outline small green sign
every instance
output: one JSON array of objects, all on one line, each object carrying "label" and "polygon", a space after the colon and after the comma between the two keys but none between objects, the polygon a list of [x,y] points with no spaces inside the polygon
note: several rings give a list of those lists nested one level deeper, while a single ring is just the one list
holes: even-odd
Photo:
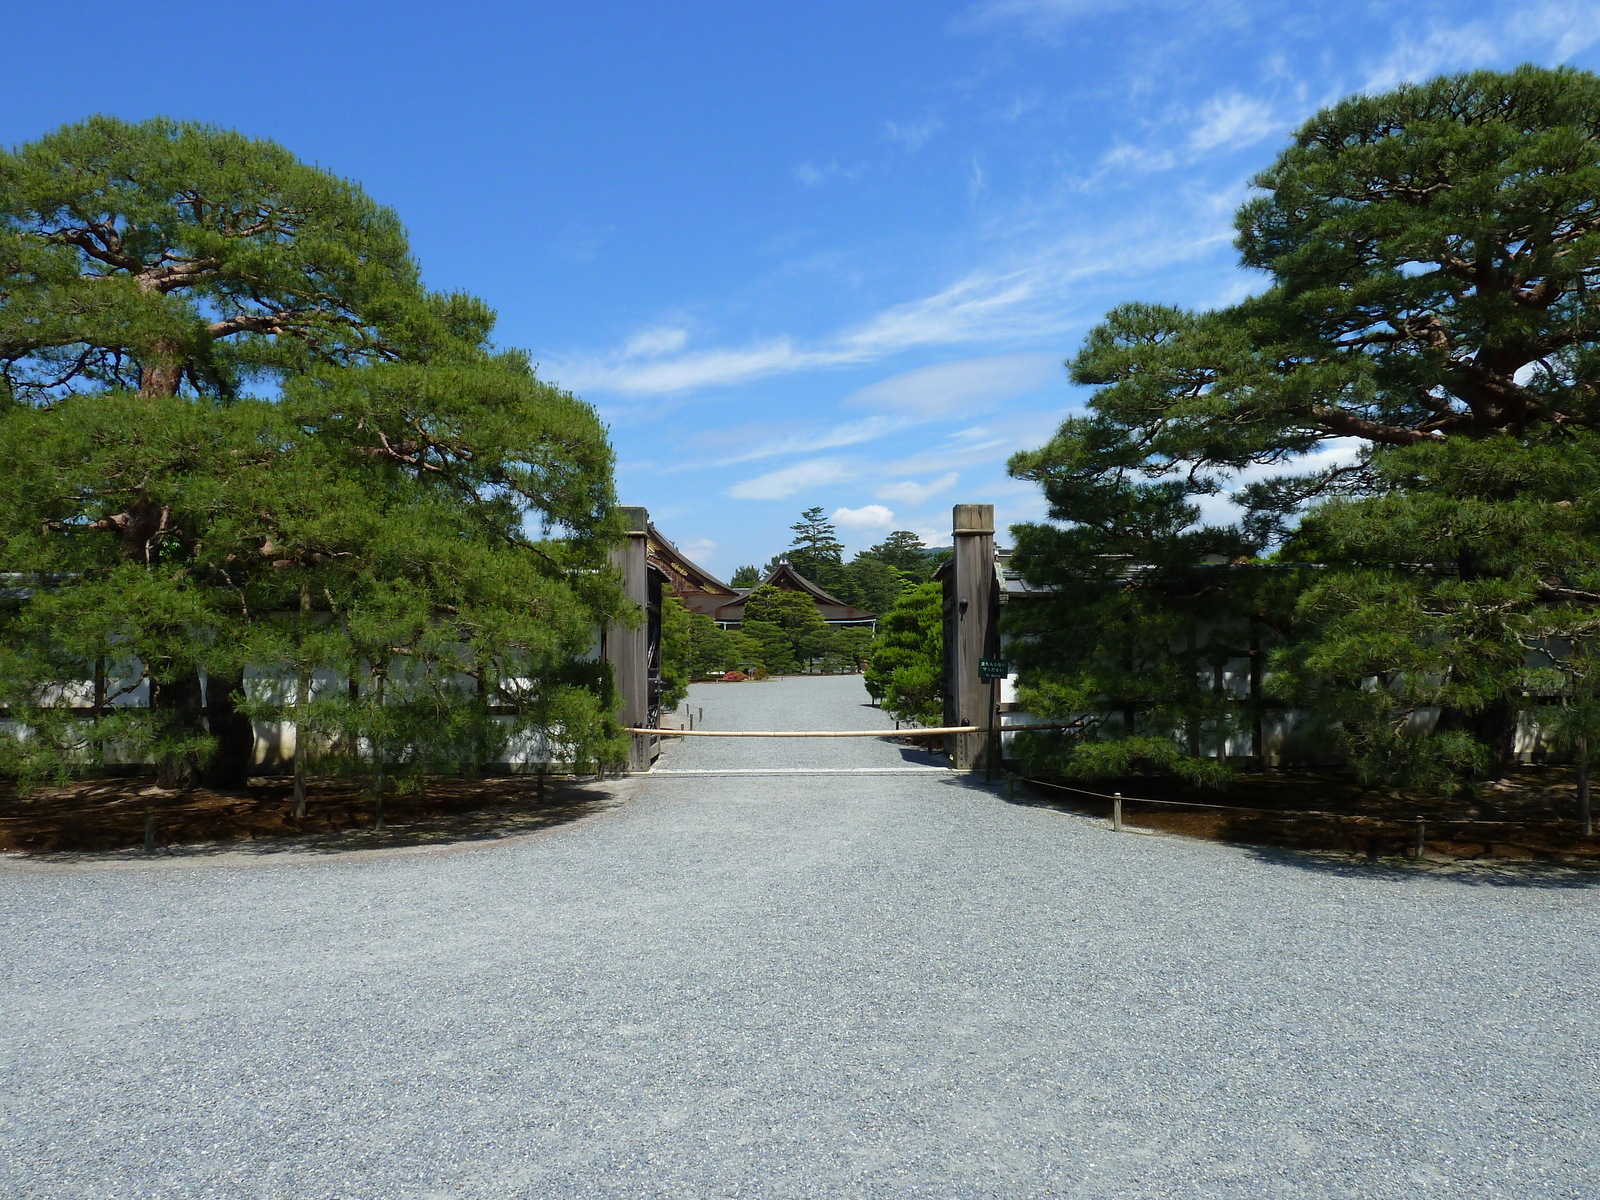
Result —
[{"label": "small green sign", "polygon": [[979,666],[979,672],[980,680],[990,681],[1006,678],[1010,673],[1009,663],[1003,659],[980,659]]}]

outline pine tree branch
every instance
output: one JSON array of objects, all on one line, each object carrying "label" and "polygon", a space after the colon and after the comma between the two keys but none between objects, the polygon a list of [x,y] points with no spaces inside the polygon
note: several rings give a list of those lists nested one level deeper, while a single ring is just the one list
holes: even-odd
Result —
[{"label": "pine tree branch", "polygon": [[89,229],[66,229],[47,234],[45,239],[51,243],[76,247],[93,259],[129,272],[136,274],[146,265],[135,256],[126,254],[121,251],[120,239],[115,239],[114,245],[108,245],[102,240],[98,240]]},{"label": "pine tree branch", "polygon": [[1339,436],[1351,436],[1387,445],[1408,445],[1420,442],[1444,440],[1441,433],[1377,423],[1328,406],[1312,406],[1311,414],[1326,431]]},{"label": "pine tree branch", "polygon": [[207,333],[214,339],[230,336],[237,333],[257,333],[279,335],[288,332],[295,319],[304,316],[303,310],[285,310],[285,311],[254,314],[243,314],[213,322],[207,328]]}]

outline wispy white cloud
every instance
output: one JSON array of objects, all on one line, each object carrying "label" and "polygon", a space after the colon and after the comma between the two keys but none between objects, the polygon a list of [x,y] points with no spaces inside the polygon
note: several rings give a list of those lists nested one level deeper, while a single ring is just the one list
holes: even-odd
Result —
[{"label": "wispy white cloud", "polygon": [[683,349],[687,342],[688,334],[686,329],[679,327],[660,326],[640,331],[626,340],[622,353],[627,358],[653,358],[675,353]]},{"label": "wispy white cloud", "polygon": [[1032,352],[960,360],[914,369],[856,391],[847,401],[863,406],[930,417],[987,407],[1039,390],[1058,380],[1063,374],[1058,356],[1048,352]]},{"label": "wispy white cloud", "polygon": [[895,520],[895,513],[886,506],[878,504],[869,504],[859,508],[840,507],[834,510],[829,519],[837,526],[847,530],[884,530],[892,527]]},{"label": "wispy white cloud", "polygon": [[952,31],[962,33],[1019,33],[1026,37],[1051,45],[1061,43],[1074,25],[1092,18],[1181,10],[1200,10],[1212,21],[1237,20],[1241,17],[1237,0],[981,0],[953,18],[949,24]]},{"label": "wispy white cloud", "polygon": [[585,264],[594,260],[600,251],[617,233],[615,225],[588,225],[573,223],[566,230],[551,246],[552,251],[559,257],[576,264]]},{"label": "wispy white cloud", "polygon": [[903,475],[923,475],[940,471],[967,471],[981,465],[1002,460],[1012,447],[1002,437],[990,437],[985,440],[959,446],[948,444],[927,449],[881,464],[881,474],[890,476]]},{"label": "wispy white cloud", "polygon": [[[691,460],[674,465],[672,472],[726,467],[778,456],[790,457],[869,443],[905,428],[910,422],[902,418],[881,415],[821,428],[809,428],[772,434],[770,426],[741,426],[713,431],[711,436],[692,441],[685,447]],[[713,448],[707,452],[707,443],[738,445],[740,449],[719,453]]]},{"label": "wispy white cloud", "polygon": [[1362,88],[1369,93],[1384,91],[1403,82],[1419,82],[1443,72],[1495,65],[1529,57],[1558,63],[1600,42],[1600,6],[1564,0],[1520,0],[1479,19],[1464,21],[1453,15],[1430,22],[1424,30],[1403,32],[1384,56],[1371,65]]},{"label": "wispy white cloud", "polygon": [[[869,417],[820,425],[813,420],[788,424],[758,423],[713,426],[682,443],[677,457],[661,470],[667,474],[728,467],[778,457],[790,459],[867,444],[956,416],[971,415],[1043,389],[1065,378],[1059,360],[1050,352],[1032,352],[955,361],[907,371],[851,393],[843,404],[881,410]],[[927,486],[911,484],[889,485],[876,493],[880,499],[898,497],[914,502],[954,484],[956,476],[951,473]],[[946,437],[946,443],[969,451],[976,438],[971,427]]]},{"label": "wispy white cloud", "polygon": [[999,111],[998,115],[1001,120],[1007,123],[1013,123],[1019,120],[1024,116],[1038,109],[1042,102],[1038,93],[1032,93],[1025,95],[1016,95]]},{"label": "wispy white cloud", "polygon": [[885,485],[877,489],[876,495],[880,498],[899,502],[913,507],[919,506],[935,495],[948,490],[956,484],[960,476],[956,471],[950,471],[925,484],[920,484],[912,480],[907,480]]},{"label": "wispy white cloud", "polygon": [[793,176],[806,187],[818,188],[835,179],[851,180],[859,177],[862,173],[861,168],[847,168],[834,161],[819,164],[811,161],[805,161],[793,168]]},{"label": "wispy white cloud", "polygon": [[884,133],[886,137],[903,145],[909,150],[916,151],[923,147],[944,128],[943,122],[936,117],[930,117],[921,121],[904,123],[891,120],[884,121]]},{"label": "wispy white cloud", "polygon": [[1108,175],[1124,173],[1145,173],[1169,170],[1179,163],[1178,155],[1169,148],[1135,145],[1119,141],[1102,155],[1097,172],[1086,182],[1091,185]]},{"label": "wispy white cloud", "polygon": [[915,533],[925,546],[931,548],[939,548],[951,544],[953,540],[952,530],[948,522],[941,524],[917,524],[912,527],[911,532]]},{"label": "wispy white cloud", "polygon": [[800,462],[741,482],[729,488],[727,494],[732,498],[758,500],[777,500],[786,499],[804,490],[852,480],[857,477],[860,468],[836,459],[821,458]]},{"label": "wispy white cloud", "polygon": [[1503,27],[1492,31],[1480,22],[1462,25],[1436,26],[1420,36],[1402,38],[1370,71],[1363,85],[1365,92],[1381,92],[1407,81],[1421,81],[1451,68],[1494,61],[1499,39],[1506,35]]},{"label": "wispy white cloud", "polygon": [[968,190],[969,196],[975,198],[988,190],[988,186],[986,176],[981,164],[977,158],[973,157],[970,162]]},{"label": "wispy white cloud", "polygon": [[1266,98],[1229,91],[1214,95],[1195,108],[1179,108],[1160,119],[1143,143],[1117,141],[1102,154],[1095,170],[1079,183],[1087,191],[1106,181],[1125,181],[1130,177],[1194,166],[1199,160],[1248,148],[1277,133],[1286,133],[1293,121]]},{"label": "wispy white cloud", "polygon": [[578,389],[594,387],[632,394],[669,394],[709,386],[737,384],[810,365],[811,355],[795,346],[791,340],[783,338],[739,348],[691,352],[666,361],[642,362],[622,354],[609,362],[577,362],[558,369],[556,376],[565,386]]},{"label": "wispy white cloud", "polygon": [[1084,17],[1156,6],[1171,7],[1182,0],[983,0],[967,9],[951,22],[957,32],[990,32],[1014,27],[1029,35],[1049,40],[1057,38],[1065,25]]},{"label": "wispy white cloud", "polygon": [[677,543],[679,549],[690,558],[700,563],[708,563],[716,560],[719,544],[715,541],[705,537],[694,537]]},{"label": "wispy white cloud", "polygon": [[1271,106],[1261,99],[1232,92],[1214,96],[1201,107],[1199,124],[1191,131],[1189,142],[1194,151],[1203,153],[1218,149],[1232,150],[1255,144],[1282,127]]},{"label": "wispy white cloud", "polygon": [[850,361],[867,361],[890,353],[927,345],[969,341],[1007,324],[1021,305],[1037,297],[1042,283],[1036,270],[1022,269],[1006,272],[975,272],[935,294],[888,309],[840,337],[838,351]]},{"label": "wispy white cloud", "polygon": [[[830,340],[805,347],[786,337],[734,349],[690,351],[673,358],[631,355],[627,348],[606,358],[551,363],[546,373],[568,387],[638,394],[666,394],[740,383],[787,372],[870,362],[906,350],[930,345],[969,342],[1024,328],[1016,310],[1039,295],[1041,282],[1036,271],[1021,270],[999,274],[975,273],[931,296],[889,308]],[[1025,327],[1039,330],[1037,323]]]},{"label": "wispy white cloud", "polygon": [[1033,410],[1006,411],[995,414],[983,424],[962,428],[947,435],[938,443],[905,456],[877,464],[875,469],[882,477],[922,477],[943,473],[959,473],[971,482],[979,468],[999,469],[1014,451],[1038,446],[1047,441],[1059,423],[1061,414],[1054,409],[1045,411]]},{"label": "wispy white cloud", "polygon": [[686,343],[673,355],[630,355],[627,347],[599,356],[544,356],[544,375],[574,390],[637,396],[678,394],[797,372],[867,364],[913,349],[1061,338],[1085,322],[1074,310],[1084,282],[1093,279],[1127,281],[1153,269],[1166,271],[1231,241],[1230,214],[1239,197],[1232,191],[1215,195],[1189,193],[1183,214],[1148,213],[1108,226],[1038,243],[1004,263],[971,271],[936,292],[885,309],[829,337],[807,343],[787,335],[737,347],[697,349]]},{"label": "wispy white cloud", "polygon": [[[996,420],[955,430],[928,448],[898,458],[822,456],[803,460],[734,484],[726,494],[738,499],[781,500],[809,490],[870,480],[888,480],[873,490],[877,498],[897,501],[913,507],[953,487],[966,471],[982,469],[995,474],[1002,472],[1005,459],[1016,450],[1039,445],[1049,437],[1060,417],[1054,412],[999,413]],[[914,481],[933,476],[928,484]]]},{"label": "wispy white cloud", "polygon": [[797,165],[793,171],[795,178],[801,183],[811,187],[818,187],[825,183],[830,176],[828,170],[808,161]]}]

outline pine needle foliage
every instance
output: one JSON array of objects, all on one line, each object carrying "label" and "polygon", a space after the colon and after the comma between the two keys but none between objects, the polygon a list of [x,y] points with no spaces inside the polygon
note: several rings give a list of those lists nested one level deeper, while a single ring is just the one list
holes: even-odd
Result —
[{"label": "pine needle foliage", "polygon": [[929,581],[907,590],[890,610],[880,618],[865,672],[865,683],[869,693],[894,717],[929,727],[941,725],[944,706],[943,671],[943,585]]},{"label": "pine needle foliage", "polygon": [[775,674],[791,672],[818,659],[826,652],[830,631],[811,596],[765,585],[750,594],[744,606],[741,632],[759,644],[764,668]]},{"label": "pine needle foliage", "polygon": [[691,613],[675,595],[664,595],[662,601],[660,653],[661,663],[661,689],[659,704],[663,711],[674,711],[687,696],[695,665],[695,643],[693,618],[704,614]]},{"label": "pine needle foliage", "polygon": [[[1306,714],[1337,738],[1363,779],[1457,789],[1508,767],[1523,714],[1563,706],[1577,687],[1577,658],[1600,616],[1599,545],[1592,497],[1600,421],[1600,208],[1600,79],[1583,71],[1525,67],[1509,73],[1473,72],[1336,103],[1303,125],[1237,215],[1242,263],[1266,273],[1264,291],[1230,308],[1198,313],[1143,303],[1113,309],[1069,364],[1073,380],[1096,389],[1085,415],[1066,420],[1048,446],[1013,458],[1012,473],[1041,483],[1055,524],[1019,528],[1017,561],[1030,578],[1084,598],[1083,619],[1029,628],[1025,697],[1043,715],[1086,718],[1083,736],[1053,753],[1087,771],[1115,773],[1140,760],[1191,771],[1166,748],[1226,714],[1202,711],[1204,662],[1191,661],[1189,626],[1257,633],[1271,659],[1268,698]],[[1284,571],[1241,570],[1229,584],[1206,584],[1205,563],[1255,562],[1272,551]],[[1234,489],[1245,470],[1256,480],[1233,492],[1237,519],[1202,525],[1200,503]]]},{"label": "pine needle foliage", "polygon": [[[24,583],[0,618],[0,697],[31,736],[0,740],[0,768],[34,780],[136,753],[154,760],[163,784],[192,786],[204,765],[231,783],[250,770],[250,719],[293,721],[299,757],[412,786],[428,771],[475,771],[516,744],[543,743],[562,761],[590,761],[620,752],[607,677],[590,655],[595,626],[624,610],[606,555],[615,538],[611,447],[591,407],[536,377],[523,355],[489,346],[493,314],[477,300],[423,290],[397,218],[353,185],[296,161],[279,147],[206,126],[92,119],[0,157],[0,491],[0,567]],[[63,695],[81,698],[93,677],[102,707],[91,722],[61,712]]]}]

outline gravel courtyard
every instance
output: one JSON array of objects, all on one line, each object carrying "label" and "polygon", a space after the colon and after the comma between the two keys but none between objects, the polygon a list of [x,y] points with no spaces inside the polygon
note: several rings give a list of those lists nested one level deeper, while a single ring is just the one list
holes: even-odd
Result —
[{"label": "gravel courtyard", "polygon": [[[1568,876],[1433,875],[1128,833],[996,796],[884,741],[689,739],[669,744],[655,776],[618,783],[613,809],[527,838],[442,851],[77,863],[0,862],[5,985],[0,1038],[0,1195],[19,1198],[804,1197],[1591,1198],[1600,1194],[1600,889]],[[886,725],[854,677],[695,687],[706,728],[874,728]]]}]

